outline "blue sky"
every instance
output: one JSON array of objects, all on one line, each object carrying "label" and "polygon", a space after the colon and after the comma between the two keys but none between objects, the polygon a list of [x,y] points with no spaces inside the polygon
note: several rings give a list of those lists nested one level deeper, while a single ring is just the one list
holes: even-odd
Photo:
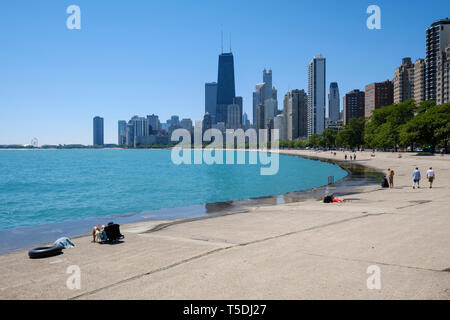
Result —
[{"label": "blue sky", "polygon": [[[202,118],[204,111],[204,82],[217,81],[217,66],[220,49],[220,33],[223,28],[226,50],[231,36],[235,60],[236,94],[244,97],[244,109],[251,118],[252,94],[255,84],[262,82],[263,68],[273,68],[273,85],[278,89],[279,105],[281,109],[283,95],[290,89],[307,89],[307,64],[315,54],[323,54],[327,60],[327,88],[332,81],[338,82],[341,96],[355,88],[363,89],[369,83],[393,78],[394,69],[401,64],[402,57],[408,56],[414,60],[425,55],[425,30],[433,21],[450,16],[450,1],[438,0],[423,1],[389,0],[297,1],[231,0],[227,1],[203,0],[178,1],[98,0],[44,0],[38,1],[2,0],[0,4],[0,144],[28,143],[36,136],[40,144],[77,143],[92,144],[92,118],[97,115],[105,117],[105,143],[117,143],[117,120],[127,120],[134,115],[158,114],[163,123],[173,114],[198,120]],[[66,25],[66,8],[74,3],[81,8],[81,30],[67,30]],[[366,9],[373,3],[381,8],[382,30],[368,30]]]}]

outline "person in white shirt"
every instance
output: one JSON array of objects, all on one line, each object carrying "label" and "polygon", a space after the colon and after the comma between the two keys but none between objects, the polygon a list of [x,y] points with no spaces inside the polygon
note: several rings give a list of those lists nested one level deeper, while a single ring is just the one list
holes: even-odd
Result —
[{"label": "person in white shirt", "polygon": [[432,188],[432,185],[435,177],[435,173],[433,169],[432,168],[431,166],[427,172],[427,177],[430,184],[430,188]]}]

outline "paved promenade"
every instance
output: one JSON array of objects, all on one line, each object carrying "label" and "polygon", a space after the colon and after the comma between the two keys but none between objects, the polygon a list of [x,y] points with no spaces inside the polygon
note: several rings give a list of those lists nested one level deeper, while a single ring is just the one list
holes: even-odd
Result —
[{"label": "paved promenade", "polygon": [[[395,170],[395,189],[388,190],[375,186],[365,187],[360,193],[344,196],[352,201],[336,204],[325,204],[313,199],[296,203],[250,207],[247,212],[178,224],[153,232],[147,232],[154,227],[155,221],[121,226],[126,237],[123,243],[115,245],[92,244],[90,236],[74,239],[77,248],[65,250],[63,255],[41,260],[30,260],[25,251],[0,256],[0,299],[450,299],[450,156],[417,156],[410,154],[378,153],[372,158],[369,152],[357,152],[357,163],[386,171],[389,167]],[[424,177],[420,189],[412,189],[412,171],[416,166],[420,168],[423,178],[429,166],[434,168],[437,176],[432,190]],[[81,273],[81,288],[73,291],[67,288],[67,268],[73,265],[79,266]],[[379,268],[381,289],[367,289],[368,270],[369,266]],[[286,151],[296,154],[344,159],[344,153],[338,151],[336,157],[327,152],[299,151]]]}]

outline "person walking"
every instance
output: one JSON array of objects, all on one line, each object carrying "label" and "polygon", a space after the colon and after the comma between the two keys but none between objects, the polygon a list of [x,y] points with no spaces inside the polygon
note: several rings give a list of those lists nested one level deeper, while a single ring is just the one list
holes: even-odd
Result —
[{"label": "person walking", "polygon": [[347,155],[345,153],[345,160],[347,160]]},{"label": "person walking", "polygon": [[395,172],[389,168],[388,169],[388,177],[389,187],[392,188],[394,187],[394,178]]},{"label": "person walking", "polygon": [[413,188],[414,190],[417,183],[417,187],[420,188],[420,184],[421,174],[418,168],[416,166],[416,168],[413,172]]},{"label": "person walking", "polygon": [[356,153],[354,153],[353,158],[355,161],[356,159]]},{"label": "person walking", "polygon": [[432,168],[431,166],[427,172],[427,177],[430,184],[429,188],[432,188],[432,185],[435,177],[435,173],[433,169]]}]

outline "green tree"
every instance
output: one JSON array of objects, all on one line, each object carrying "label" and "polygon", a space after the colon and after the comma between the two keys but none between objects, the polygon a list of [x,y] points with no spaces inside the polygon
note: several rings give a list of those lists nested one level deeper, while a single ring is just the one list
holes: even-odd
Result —
[{"label": "green tree", "polygon": [[359,118],[354,118],[350,119],[349,123],[337,134],[336,139],[336,145],[344,147],[349,147],[351,148],[363,146],[364,144],[365,120],[363,116]]},{"label": "green tree", "polygon": [[328,148],[333,147],[336,145],[336,139],[338,132],[336,129],[327,128],[322,132],[320,141],[320,145]]},{"label": "green tree", "polygon": [[420,146],[429,145],[433,153],[437,145],[441,144],[447,149],[450,138],[450,103],[430,107],[425,111],[418,114],[401,128],[400,135],[401,142],[405,145],[419,144]]},{"label": "green tree", "polygon": [[[413,100],[409,100],[402,103],[384,107],[374,111],[366,126],[365,141],[370,147],[374,148],[378,147],[387,148],[393,148],[397,149],[397,147],[400,142],[399,134],[402,126],[412,119],[417,108]],[[429,107],[429,104],[421,104],[421,109],[425,109]]]}]

